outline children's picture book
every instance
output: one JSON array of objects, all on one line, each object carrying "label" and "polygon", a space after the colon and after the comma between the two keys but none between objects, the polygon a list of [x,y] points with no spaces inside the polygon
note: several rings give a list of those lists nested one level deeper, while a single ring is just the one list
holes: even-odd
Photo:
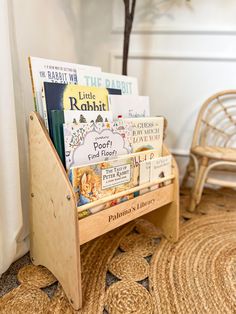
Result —
[{"label": "children's picture book", "polygon": [[111,73],[101,72],[91,72],[85,71],[84,70],[83,75],[80,76],[79,80],[79,84],[88,86],[92,86],[109,88],[121,90],[121,94],[124,95],[138,95],[138,85],[137,78],[128,76],[115,74]]},{"label": "children's picture book", "polygon": [[172,156],[170,155],[166,156],[164,156],[159,158],[153,159],[151,161],[150,177],[150,181],[153,181],[158,179],[165,178],[171,176],[172,169],[171,165],[172,161]]},{"label": "children's picture book", "polygon": [[85,111],[81,112],[76,110],[51,110],[51,132],[52,140],[62,162],[65,167],[65,157],[64,142],[63,123],[87,123],[94,122],[92,123],[103,122],[107,122],[112,121],[112,113],[109,111]]},{"label": "children's picture book", "polygon": [[151,160],[146,160],[140,164],[140,185],[150,182],[151,168]]},{"label": "children's picture book", "polygon": [[64,116],[63,111],[57,110],[52,110],[51,113],[51,138],[53,143],[62,162],[65,168],[65,158],[64,141],[63,126],[64,120]]},{"label": "children's picture book", "polygon": [[98,205],[92,208],[84,210],[78,212],[78,219],[81,219],[86,217],[92,214],[94,214],[104,209],[109,208],[111,207],[119,204],[134,198],[134,193],[131,193],[117,198],[111,201],[106,203],[107,204]]},{"label": "children's picture book", "polygon": [[76,110],[57,110],[61,112],[60,113],[64,118],[64,123],[78,123],[101,122],[109,122],[113,121],[112,114],[112,112],[110,111],[83,111],[83,112]]},{"label": "children's picture book", "polygon": [[111,110],[113,115],[113,119],[116,120],[119,118],[132,118],[149,117],[150,115],[150,109],[149,98],[148,96],[128,95],[121,95],[123,96],[115,95],[109,95],[108,99],[109,99],[110,110]]},{"label": "children's picture book", "polygon": [[[140,182],[139,180],[140,185],[151,182],[150,181],[151,165],[151,160],[146,160],[140,164]],[[143,189],[142,188],[139,192],[139,195],[141,195],[146,193],[150,191],[150,188],[148,187]]]},{"label": "children's picture book", "polygon": [[[129,156],[132,160],[132,163],[134,171],[134,178],[135,186],[137,186],[145,183],[140,181],[140,170],[141,165],[145,162],[147,163],[156,158],[160,157],[160,150],[149,150],[145,151],[139,152],[129,154]],[[118,156],[117,160],[118,159],[123,159],[127,157],[125,156]],[[147,180],[150,180],[149,173],[148,176]],[[143,180],[144,180],[144,175],[142,176]]]},{"label": "children's picture book", "polygon": [[[140,164],[140,185],[146,183],[155,181],[159,179],[165,178],[171,176],[172,172],[172,159],[171,155],[167,155],[169,156],[165,156],[157,158],[153,158],[153,159],[148,161],[148,160],[145,161]],[[140,195],[149,192],[150,190],[154,190],[164,185],[168,185],[171,181],[168,180],[168,182],[166,181],[162,183],[155,184],[148,188],[140,190]]]},{"label": "children's picture book", "polygon": [[135,185],[133,181],[133,170],[131,157],[126,159],[117,159],[115,160],[102,162],[85,166],[79,167],[73,167],[70,169],[69,176],[77,198],[77,206],[80,206],[119,192],[134,187]]},{"label": "children's picture book", "polygon": [[[142,162],[156,158],[159,154],[159,151],[152,150],[124,156],[121,156],[117,159],[70,168],[69,177],[77,197],[77,206],[80,206],[119,192],[135,187],[139,185],[139,169]],[[93,213],[99,210],[116,205],[127,197],[127,195],[120,199],[116,199],[101,206],[93,208],[88,210],[87,213]],[[128,199],[134,196],[129,194]]]},{"label": "children's picture book", "polygon": [[46,127],[48,128],[51,136],[51,110],[70,110],[77,111],[81,113],[91,111],[99,112],[105,121],[106,113],[103,117],[103,112],[109,111],[108,96],[108,90],[105,88],[90,87],[81,85],[63,84],[56,83],[44,82],[43,105],[44,103],[44,119]]},{"label": "children's picture book", "polygon": [[145,117],[143,118],[125,119],[125,121],[131,121],[132,123],[132,146],[133,152],[137,152],[150,149],[159,149],[161,154],[162,152],[163,136],[163,131],[164,121],[163,117]]},{"label": "children's picture book", "polygon": [[[35,109],[41,116],[43,119],[43,111],[42,94],[43,82],[50,82],[68,84],[78,84],[79,77],[84,75],[82,73],[86,70],[86,73],[99,72],[101,71],[101,68],[97,67],[77,64],[60,61],[34,57],[29,56],[29,63],[32,85],[33,92],[35,104]],[[83,72],[79,74],[80,70]]]},{"label": "children's picture book", "polygon": [[76,124],[72,123],[63,125],[64,129],[65,156],[66,162],[66,168],[68,169],[73,166],[77,166],[85,164],[92,163],[117,158],[117,156],[122,155],[129,154],[131,151],[132,127],[130,122],[119,120],[121,121],[109,122],[87,123],[82,123]]}]

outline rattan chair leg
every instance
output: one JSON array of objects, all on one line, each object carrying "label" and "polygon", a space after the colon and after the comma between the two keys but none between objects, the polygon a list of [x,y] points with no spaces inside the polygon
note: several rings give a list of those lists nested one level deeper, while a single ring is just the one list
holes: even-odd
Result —
[{"label": "rattan chair leg", "polygon": [[201,199],[203,188],[205,182],[207,170],[208,160],[208,158],[204,157],[201,159],[201,163],[199,169],[199,170],[195,179],[195,182],[191,193],[189,209],[190,212],[193,212],[198,204],[199,204]]},{"label": "rattan chair leg", "polygon": [[188,164],[186,168],[186,170],[184,176],[182,180],[181,187],[182,189],[186,187],[190,173],[194,166],[194,164],[192,159],[191,156]]},{"label": "rattan chair leg", "polygon": [[181,187],[183,190],[186,186],[188,181],[189,175],[189,169],[191,160],[190,162],[189,160],[189,164],[188,164],[183,178],[181,183]]}]

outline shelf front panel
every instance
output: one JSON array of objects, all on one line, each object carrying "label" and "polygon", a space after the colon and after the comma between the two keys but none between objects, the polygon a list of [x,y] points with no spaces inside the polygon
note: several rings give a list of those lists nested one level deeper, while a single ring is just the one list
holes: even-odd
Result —
[{"label": "shelf front panel", "polygon": [[78,221],[79,227],[79,240],[81,245],[109,231],[133,220],[173,201],[173,183],[163,187],[135,198],[120,204],[104,210],[97,213],[89,216]]}]

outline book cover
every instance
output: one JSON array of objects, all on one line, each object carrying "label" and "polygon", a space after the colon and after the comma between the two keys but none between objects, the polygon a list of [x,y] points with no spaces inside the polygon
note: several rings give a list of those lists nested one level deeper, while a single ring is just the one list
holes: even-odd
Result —
[{"label": "book cover", "polygon": [[115,120],[119,118],[132,118],[149,117],[150,115],[150,109],[149,98],[148,96],[128,95],[121,95],[123,96],[115,95],[109,95],[108,99],[109,99],[110,110],[111,110],[113,115],[113,119]]},{"label": "book cover", "polygon": [[163,131],[164,121],[163,117],[146,117],[144,118],[125,119],[125,121],[131,121],[132,123],[132,146],[133,152],[136,152],[151,149],[156,149],[160,150],[160,154],[162,153],[163,135]]},{"label": "book cover", "polygon": [[85,111],[99,111],[100,113],[104,112],[109,111],[108,96],[108,90],[105,88],[89,87],[80,85],[64,84],[56,83],[44,82],[44,92],[43,96],[44,110],[44,119],[46,126],[51,134],[50,125],[51,127],[51,110],[71,110],[78,111],[82,113]]},{"label": "book cover", "polygon": [[35,57],[29,57],[29,63],[32,85],[36,111],[40,114],[43,119],[43,111],[42,94],[43,82],[50,82],[68,84],[78,84],[78,80],[80,76],[83,76],[83,71],[87,71],[84,73],[97,72],[101,71],[101,68],[97,67],[90,66],[71,63],[66,62]]},{"label": "book cover", "polygon": [[65,159],[64,140],[63,130],[64,116],[63,111],[55,110],[54,109],[51,113],[52,124],[52,128],[51,130],[52,136],[51,136],[53,143],[62,162],[65,167]]},{"label": "book cover", "polygon": [[65,124],[72,123],[86,123],[95,122],[93,123],[102,122],[109,122],[113,121],[112,114],[112,112],[110,111],[83,111],[83,112],[76,110],[62,110],[61,113],[63,114],[64,118],[64,122]]},{"label": "book cover", "polygon": [[[140,164],[140,182],[139,180],[140,185],[150,182],[151,165],[151,161],[145,161]],[[142,195],[150,191],[150,188],[148,187],[143,189],[142,188],[139,192],[139,195]]]},{"label": "book cover", "polygon": [[[154,181],[158,179],[164,178],[170,176],[172,173],[172,159],[171,155],[167,156],[157,158],[153,158],[153,159],[149,161],[145,161],[140,164],[140,184],[142,184]],[[165,181],[165,182],[157,184],[155,184],[148,188],[143,189],[140,191],[140,195],[144,194],[148,192],[156,189],[164,185],[168,185],[170,183],[169,181]]]},{"label": "book cover", "polygon": [[[139,172],[140,164],[146,160],[150,160],[158,156],[159,151],[151,151],[142,152],[125,156],[121,156],[117,159],[76,167],[70,168],[69,177],[77,197],[77,207],[119,192],[135,187],[139,185]],[[105,208],[116,205],[119,202],[129,199],[134,196],[130,194],[124,196],[120,199],[116,199],[100,206],[90,209],[89,212],[92,213]]]},{"label": "book cover", "polygon": [[115,74],[111,73],[101,72],[95,72],[97,73],[85,71],[84,70],[83,75],[80,76],[79,80],[79,84],[88,86],[92,86],[109,88],[121,90],[121,94],[124,95],[138,95],[138,85],[137,78],[128,76]]},{"label": "book cover", "polygon": [[140,164],[140,185],[150,182],[151,166],[151,161],[146,160]]},{"label": "book cover", "polygon": [[84,111],[82,112],[74,110],[51,110],[51,118],[52,140],[60,158],[65,167],[65,157],[64,142],[63,123],[77,123],[102,122],[107,122],[112,121],[112,115],[110,111],[103,111],[105,112],[97,111]]},{"label": "book cover", "polygon": [[170,155],[166,156],[165,156],[151,160],[150,180],[151,181],[171,176],[172,170],[171,164],[172,162],[172,156]]},{"label": "book cover", "polygon": [[68,169],[72,166],[87,164],[115,158],[119,155],[129,154],[131,151],[132,127],[130,122],[119,120],[121,121],[109,122],[88,123],[72,124],[64,124],[64,139],[65,145],[66,167]]}]

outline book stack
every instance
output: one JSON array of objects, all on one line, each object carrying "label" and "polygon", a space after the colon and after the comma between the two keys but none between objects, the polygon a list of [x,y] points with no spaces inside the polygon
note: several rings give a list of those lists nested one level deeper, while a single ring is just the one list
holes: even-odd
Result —
[{"label": "book stack", "polygon": [[[162,183],[154,183],[162,177],[165,185],[171,182],[163,179],[171,177],[171,156],[162,156],[163,134],[164,121],[163,117],[150,117],[149,96],[139,96],[137,78],[102,72],[101,68],[32,57],[30,57],[29,62],[34,96],[35,108],[42,118],[60,158],[67,172],[77,198],[77,204],[80,219],[90,215],[160,187]],[[112,200],[106,201],[111,195],[115,195]],[[105,200],[97,205],[98,200]]]}]

